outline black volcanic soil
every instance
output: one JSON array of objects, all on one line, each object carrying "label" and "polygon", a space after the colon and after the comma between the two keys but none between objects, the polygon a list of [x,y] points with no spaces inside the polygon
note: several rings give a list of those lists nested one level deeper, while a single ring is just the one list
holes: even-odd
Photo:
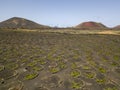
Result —
[{"label": "black volcanic soil", "polygon": [[0,33],[0,90],[120,90],[120,36],[114,35],[92,35],[88,34],[84,35],[80,34],[72,34],[48,33],[29,32],[9,31],[5,31],[1,30]]}]

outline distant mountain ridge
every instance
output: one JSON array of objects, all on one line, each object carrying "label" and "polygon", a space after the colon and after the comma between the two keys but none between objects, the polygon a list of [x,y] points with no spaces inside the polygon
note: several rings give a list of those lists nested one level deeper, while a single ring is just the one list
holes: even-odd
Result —
[{"label": "distant mountain ridge", "polygon": [[74,27],[76,28],[83,29],[88,29],[86,30],[93,29],[108,29],[108,27],[107,27],[101,23],[91,21],[87,22],[84,22]]},{"label": "distant mountain ridge", "polygon": [[0,29],[71,29],[86,30],[108,30],[109,29],[114,30],[118,29],[116,30],[120,30],[120,25],[117,26],[113,28],[110,28],[101,23],[96,22],[92,21],[84,22],[73,27],[61,28],[63,27],[52,27],[45,25],[39,24],[35,22],[24,18],[18,17],[15,17],[11,18],[2,22],[0,22]]},{"label": "distant mountain ridge", "polygon": [[0,22],[0,28],[14,29],[12,28],[16,29],[17,28],[26,29],[34,29],[47,28],[51,28],[48,26],[42,25],[27,19],[22,18],[18,17],[15,17],[11,18],[2,22]]}]

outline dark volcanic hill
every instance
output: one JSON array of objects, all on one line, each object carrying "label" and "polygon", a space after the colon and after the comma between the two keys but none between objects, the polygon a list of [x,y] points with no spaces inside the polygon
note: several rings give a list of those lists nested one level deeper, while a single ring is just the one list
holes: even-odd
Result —
[{"label": "dark volcanic hill", "polygon": [[47,28],[51,28],[48,26],[43,25],[33,22],[33,21],[22,18],[16,17],[12,17],[14,18],[11,18],[2,22],[0,22],[0,28],[14,29],[12,28],[16,29],[17,28],[26,29],[34,29]]},{"label": "dark volcanic hill", "polygon": [[89,29],[87,30],[92,29],[101,29],[99,30],[104,29],[108,29],[106,26],[100,23],[89,21],[91,22],[84,22],[76,26],[75,27],[75,28],[84,29]]}]

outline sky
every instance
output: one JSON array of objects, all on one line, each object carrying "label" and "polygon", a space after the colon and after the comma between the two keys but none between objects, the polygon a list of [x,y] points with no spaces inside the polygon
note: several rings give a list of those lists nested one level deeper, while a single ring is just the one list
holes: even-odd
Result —
[{"label": "sky", "polygon": [[120,0],[0,0],[0,22],[1,22],[8,19],[12,17],[20,17],[28,19],[36,22],[40,24],[52,26],[64,27],[68,27],[75,26],[83,22],[90,21],[100,22],[109,27],[113,27],[117,25],[120,25]]}]

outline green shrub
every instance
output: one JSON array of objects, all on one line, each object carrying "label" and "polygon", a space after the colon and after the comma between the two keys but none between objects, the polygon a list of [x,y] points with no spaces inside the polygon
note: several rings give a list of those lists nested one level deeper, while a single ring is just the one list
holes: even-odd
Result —
[{"label": "green shrub", "polygon": [[101,73],[106,73],[106,70],[104,68],[100,67],[99,70]]},{"label": "green shrub", "polygon": [[0,71],[4,70],[4,66],[0,66]]},{"label": "green shrub", "polygon": [[72,77],[77,78],[80,76],[80,72],[76,70],[74,72],[73,70],[70,74]]},{"label": "green shrub", "polygon": [[33,69],[35,71],[40,71],[44,68],[40,67],[34,66]]},{"label": "green shrub", "polygon": [[72,63],[71,66],[72,69],[76,69],[77,67],[76,63]]},{"label": "green shrub", "polygon": [[64,62],[60,62],[59,65],[60,69],[62,69],[66,68],[66,64]]},{"label": "green shrub", "polygon": [[41,65],[47,64],[46,63],[46,61],[45,60],[41,60],[39,61]]},{"label": "green shrub", "polygon": [[14,70],[18,68],[18,64],[13,63],[9,63],[4,67],[6,68]]},{"label": "green shrub", "polygon": [[38,63],[34,61],[27,64],[29,65],[26,65],[31,67],[36,65]]},{"label": "green shrub", "polygon": [[117,56],[117,55],[113,57],[115,61],[116,59],[116,61],[120,60],[120,56]]},{"label": "green shrub", "polygon": [[38,73],[33,73],[26,75],[24,78],[24,80],[30,80],[36,78],[38,75]]},{"label": "green shrub", "polygon": [[111,62],[113,63],[110,65],[115,66],[119,66],[119,64],[115,62]]},{"label": "green shrub", "polygon": [[54,74],[55,73],[59,72],[59,68],[54,68],[56,67],[52,68],[51,67],[50,72]]},{"label": "green shrub", "polygon": [[108,87],[103,90],[119,90],[115,87]]},{"label": "green shrub", "polygon": [[89,66],[83,66],[82,68],[86,70],[91,69]]},{"label": "green shrub", "polygon": [[84,75],[88,78],[94,78],[95,77],[95,73],[91,72],[88,72]]},{"label": "green shrub", "polygon": [[76,89],[77,90],[82,88],[84,84],[83,85],[83,81],[75,82],[74,80],[71,85],[73,89]]},{"label": "green shrub", "polygon": [[97,81],[99,84],[103,84],[107,81],[104,79],[96,79],[96,83]]}]

